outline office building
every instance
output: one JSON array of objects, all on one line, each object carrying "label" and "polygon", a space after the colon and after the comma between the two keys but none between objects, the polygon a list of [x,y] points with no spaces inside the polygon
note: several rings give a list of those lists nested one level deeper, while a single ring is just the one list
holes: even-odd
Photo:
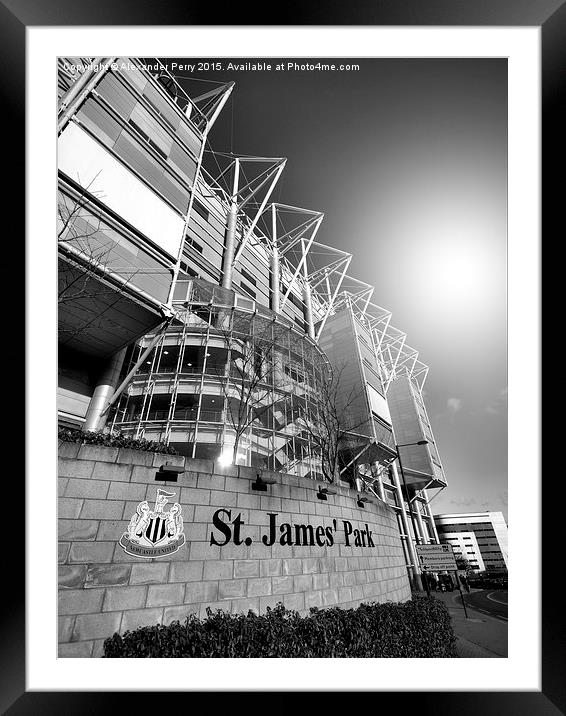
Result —
[{"label": "office building", "polygon": [[503,514],[499,512],[477,512],[473,513],[439,514],[434,516],[440,543],[452,544],[456,559],[467,560],[472,569],[477,572],[506,573],[508,565],[508,544],[507,527]]}]

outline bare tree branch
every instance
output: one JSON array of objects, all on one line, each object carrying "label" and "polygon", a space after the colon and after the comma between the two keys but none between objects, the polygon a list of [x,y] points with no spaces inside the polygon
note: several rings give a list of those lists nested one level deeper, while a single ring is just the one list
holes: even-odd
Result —
[{"label": "bare tree branch", "polygon": [[286,330],[272,321],[265,321],[262,326],[259,321],[250,316],[251,334],[240,333],[233,325],[224,328],[217,326],[215,330],[221,335],[228,350],[226,365],[223,371],[218,371],[226,408],[226,420],[234,432],[233,461],[235,465],[241,438],[252,425],[260,423],[262,417],[273,407],[271,399],[274,388],[274,372],[276,348],[278,335]]},{"label": "bare tree branch", "polygon": [[357,420],[353,409],[359,402],[362,396],[362,392],[352,389],[345,393],[343,385],[343,373],[345,366],[329,370],[324,376],[320,386],[319,409],[316,416],[303,415],[302,422],[311,442],[319,449],[321,456],[321,467],[324,478],[331,483],[338,481],[342,453],[353,432],[369,425],[369,418]]},{"label": "bare tree branch", "polygon": [[121,285],[107,287],[98,280],[111,266],[112,253],[116,246],[116,241],[106,233],[101,213],[94,206],[88,193],[90,185],[83,190],[78,198],[73,198],[60,191],[58,202],[58,244],[61,250],[58,279],[58,304],[62,306],[76,304],[83,301],[96,301],[113,299],[105,310],[100,312],[89,322],[71,328],[59,327],[60,333],[64,340],[69,340],[97,324],[102,326],[103,315],[126,295],[126,290],[140,270],[133,267],[123,277],[125,282]]}]

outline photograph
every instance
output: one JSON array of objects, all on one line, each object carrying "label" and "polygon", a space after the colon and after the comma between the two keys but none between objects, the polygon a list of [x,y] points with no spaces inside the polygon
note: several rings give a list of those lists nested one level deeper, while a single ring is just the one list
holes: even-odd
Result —
[{"label": "photograph", "polygon": [[566,712],[563,617],[559,596],[559,522],[552,514],[560,493],[541,475],[541,233],[555,225],[561,201],[557,173],[563,140],[558,105],[564,90],[566,12],[563,1],[494,0],[488,8],[452,0],[281,9],[278,26],[247,13],[176,4],[133,6],[130,0],[85,4],[5,0],[0,6],[0,83],[11,151],[19,152],[5,196],[7,235],[25,231],[25,480],[10,483],[25,516],[24,554],[5,571],[12,599],[2,618],[0,712],[10,714],[102,713],[139,692],[146,703],[198,691],[229,698],[247,693],[372,692],[390,703],[441,716],[558,716]]},{"label": "photograph", "polygon": [[58,444],[58,657],[505,658],[507,654],[507,132],[507,58],[181,57],[64,57],[57,58]]}]

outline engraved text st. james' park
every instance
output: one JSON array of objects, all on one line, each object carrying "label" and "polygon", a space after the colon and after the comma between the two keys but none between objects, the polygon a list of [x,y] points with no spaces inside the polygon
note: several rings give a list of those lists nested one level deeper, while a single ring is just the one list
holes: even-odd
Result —
[{"label": "engraved text st. james' park", "polygon": [[[350,521],[333,519],[331,525],[325,526],[321,525],[317,526],[306,524],[292,524],[287,522],[277,523],[278,513],[267,513],[270,522],[261,538],[261,542],[268,547],[276,543],[285,546],[317,546],[321,547],[330,546],[334,544],[338,530],[343,531],[345,546],[366,547],[375,547],[372,537],[372,532],[366,523],[362,529],[354,528]],[[232,511],[228,509],[218,509],[214,514],[212,520],[214,529],[210,532],[210,544],[220,546],[226,545],[231,541],[236,545],[244,544],[249,547],[253,541],[250,536],[244,536],[245,530],[245,523],[239,512],[232,520]]]}]

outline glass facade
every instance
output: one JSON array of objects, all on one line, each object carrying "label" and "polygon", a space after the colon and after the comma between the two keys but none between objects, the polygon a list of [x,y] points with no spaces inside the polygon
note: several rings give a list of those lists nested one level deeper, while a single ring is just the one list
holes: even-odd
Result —
[{"label": "glass facade", "polygon": [[[315,424],[320,406],[321,382],[328,367],[325,357],[316,344],[285,318],[242,298],[234,292],[198,279],[178,282],[177,292],[182,300],[183,321],[170,326],[158,343],[144,359],[114,415],[113,428],[138,437],[166,441],[180,453],[191,457],[216,459],[312,477],[320,477],[320,456],[305,426]],[[132,352],[131,361],[136,362],[152,337],[145,337]]]}]

